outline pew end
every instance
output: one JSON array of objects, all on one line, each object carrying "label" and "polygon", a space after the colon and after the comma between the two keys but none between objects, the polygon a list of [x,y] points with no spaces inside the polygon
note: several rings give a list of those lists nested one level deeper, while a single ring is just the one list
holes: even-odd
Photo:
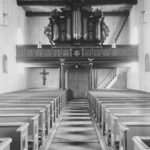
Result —
[{"label": "pew end", "polygon": [[144,137],[138,136],[133,137],[132,139],[134,143],[134,150],[150,150],[150,136]]},{"label": "pew end", "polygon": [[10,136],[8,137],[12,138],[12,143],[10,147],[11,150],[27,150],[28,148],[28,129],[29,123],[21,122],[18,122],[14,123],[0,123],[0,134],[2,137],[6,137]]},{"label": "pew end", "polygon": [[10,150],[10,145],[12,142],[12,138],[0,138],[0,150]]},{"label": "pew end", "polygon": [[132,138],[135,136],[150,136],[150,122],[123,122],[119,123],[119,137],[120,147],[119,149],[125,150],[129,150],[134,149],[134,144],[133,146]]}]

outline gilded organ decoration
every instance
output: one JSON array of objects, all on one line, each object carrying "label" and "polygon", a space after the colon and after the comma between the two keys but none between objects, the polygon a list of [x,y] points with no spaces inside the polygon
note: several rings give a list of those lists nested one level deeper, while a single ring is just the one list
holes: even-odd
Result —
[{"label": "gilded organ decoration", "polygon": [[49,23],[45,28],[44,33],[48,38],[51,45],[60,44],[82,45],[87,44],[93,44],[102,45],[109,33],[109,30],[107,26],[104,21],[104,16],[100,9],[96,9],[94,10],[91,6],[81,5],[69,5],[71,6],[66,6],[66,7],[59,10],[56,9],[50,12]]},{"label": "gilded organ decoration", "polygon": [[49,23],[47,27],[45,27],[44,34],[48,37],[50,44],[52,42],[54,37],[53,36],[53,26],[51,18],[49,18]]}]

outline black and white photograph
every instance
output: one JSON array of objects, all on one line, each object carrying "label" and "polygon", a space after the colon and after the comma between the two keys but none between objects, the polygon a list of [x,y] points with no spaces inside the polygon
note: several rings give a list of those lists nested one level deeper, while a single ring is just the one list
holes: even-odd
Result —
[{"label": "black and white photograph", "polygon": [[0,0],[0,150],[150,150],[150,0]]}]

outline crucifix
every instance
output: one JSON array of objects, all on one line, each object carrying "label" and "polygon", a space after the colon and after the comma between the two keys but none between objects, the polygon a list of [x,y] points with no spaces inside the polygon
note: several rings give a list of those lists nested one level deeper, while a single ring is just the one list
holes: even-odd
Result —
[{"label": "crucifix", "polygon": [[42,77],[43,81],[43,85],[46,85],[46,79],[47,81],[46,76],[47,75],[50,73],[45,71],[47,70],[45,69],[42,70],[44,71],[39,74],[44,76]]}]

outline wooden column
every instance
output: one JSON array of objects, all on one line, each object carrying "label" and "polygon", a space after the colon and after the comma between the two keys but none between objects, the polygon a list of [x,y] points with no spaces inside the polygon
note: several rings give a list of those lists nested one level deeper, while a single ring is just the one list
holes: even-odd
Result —
[{"label": "wooden column", "polygon": [[65,68],[65,62],[64,64],[65,59],[60,59],[60,89],[65,90],[65,71],[64,66]]},{"label": "wooden column", "polygon": [[92,90],[92,75],[93,63],[93,59],[88,59],[89,61],[89,90]]},{"label": "wooden column", "polygon": [[97,69],[95,67],[94,72],[94,89],[97,89]]}]

